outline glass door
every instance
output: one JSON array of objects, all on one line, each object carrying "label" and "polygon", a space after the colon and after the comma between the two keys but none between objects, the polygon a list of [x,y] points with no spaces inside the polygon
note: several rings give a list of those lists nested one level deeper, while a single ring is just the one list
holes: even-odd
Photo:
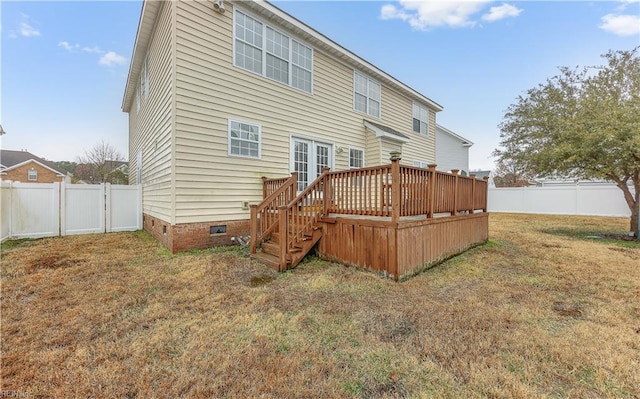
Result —
[{"label": "glass door", "polygon": [[298,173],[297,191],[301,192],[321,174],[324,167],[331,167],[332,163],[332,145],[311,140],[294,138],[292,146],[292,167],[293,171]]}]

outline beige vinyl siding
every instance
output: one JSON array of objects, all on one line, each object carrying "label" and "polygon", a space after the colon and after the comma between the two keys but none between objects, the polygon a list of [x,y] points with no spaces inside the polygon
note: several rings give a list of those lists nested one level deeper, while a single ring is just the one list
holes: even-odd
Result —
[{"label": "beige vinyl siding", "polygon": [[[148,51],[149,97],[140,100],[140,111],[136,111],[136,99],[134,99],[129,114],[130,140],[129,144],[130,174],[130,181],[135,182],[137,175],[137,168],[136,161],[138,152],[142,151],[143,166],[142,170],[143,180],[143,209],[145,213],[171,223],[172,219],[172,196],[171,181],[172,175],[171,152],[172,108],[172,87],[173,83],[172,62],[172,7],[170,2],[163,3]],[[135,80],[139,86],[139,77]],[[136,96],[143,94],[137,91]]]},{"label": "beige vinyl siding", "polygon": [[[314,48],[313,57],[313,95],[234,66],[233,61],[233,5],[225,2],[227,12],[223,14],[215,13],[210,2],[174,2],[176,9],[176,78],[175,163],[175,223],[182,223],[247,219],[250,213],[242,208],[242,201],[257,202],[261,200],[261,176],[280,177],[289,175],[291,136],[299,136],[333,144],[335,169],[349,169],[349,152],[335,153],[336,146],[365,148],[367,166],[380,151],[370,152],[370,145],[362,120],[370,117],[353,110],[353,68],[337,61]],[[262,149],[261,160],[228,156],[228,119],[261,125],[262,131]],[[372,119],[400,130],[407,135],[411,134],[412,100],[398,94],[382,85],[382,120]],[[411,136],[412,141],[403,149],[412,153],[433,153],[433,140]],[[310,45],[295,35],[250,12],[246,12],[302,43]],[[382,156],[388,164],[388,152]]]}]

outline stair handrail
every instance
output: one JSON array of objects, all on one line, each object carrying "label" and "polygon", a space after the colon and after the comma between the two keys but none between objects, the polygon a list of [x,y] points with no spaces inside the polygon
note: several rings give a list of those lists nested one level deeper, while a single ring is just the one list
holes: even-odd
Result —
[{"label": "stair handrail", "polygon": [[[276,190],[270,194],[259,204],[252,204],[250,207],[250,250],[252,254],[256,253],[258,244],[272,233],[278,224],[277,210],[283,203],[287,205],[293,195],[297,181],[297,173],[293,172],[289,178]],[[274,215],[270,218],[267,214],[266,209],[274,210]],[[259,229],[259,219],[262,223],[262,229]],[[283,193],[285,197],[283,202],[282,199]],[[257,218],[260,214],[260,219]]]},{"label": "stair handrail", "polygon": [[[329,167],[324,167],[320,176],[319,176],[307,187],[290,202],[285,206],[279,207],[279,219],[285,227],[280,229],[280,237],[281,253],[280,260],[281,264],[287,260],[282,258],[288,256],[293,247],[304,235],[308,231],[312,229],[313,225],[319,221],[327,208],[326,203],[331,199],[327,198],[327,191],[325,189],[329,183],[328,175],[330,171]],[[296,219],[304,218],[303,214],[298,217],[292,215],[294,209],[304,206],[304,202],[311,192],[318,189],[321,184],[324,184],[323,189],[317,191],[323,193],[322,200],[322,206],[310,204],[310,209],[317,208],[318,210],[307,216],[308,220],[304,223],[296,223]]]}]

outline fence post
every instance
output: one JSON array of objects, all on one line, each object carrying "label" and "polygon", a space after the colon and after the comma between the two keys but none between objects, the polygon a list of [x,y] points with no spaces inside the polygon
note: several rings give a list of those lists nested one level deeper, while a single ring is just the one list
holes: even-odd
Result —
[{"label": "fence post", "polygon": [[455,178],[454,182],[453,199],[453,211],[451,216],[456,216],[458,208],[457,204],[458,196],[458,189],[459,181],[458,183],[459,174],[459,170],[457,169],[452,169],[451,172],[453,174]]},{"label": "fence post", "polygon": [[472,205],[471,207],[470,214],[474,214],[475,208],[475,203],[476,183],[476,174],[470,174],[469,176],[473,179],[472,182],[472,202],[471,200]]},{"label": "fence post", "polygon": [[322,172],[324,176],[323,187],[323,217],[327,217],[330,206],[331,201],[332,203],[332,196],[328,174],[331,168],[327,167],[323,167]]},{"label": "fence post", "polygon": [[66,195],[67,187],[66,189],[66,184],[63,180],[60,185],[59,197],[60,197],[59,211],[60,229],[60,236],[66,236],[66,211],[67,213]]},{"label": "fence post", "polygon": [[105,212],[104,216],[105,224],[104,232],[110,233],[112,228],[111,223],[111,183],[104,183],[104,188],[105,192],[104,193],[105,202],[104,209],[105,207]]},{"label": "fence post", "polygon": [[429,187],[428,198],[429,204],[428,209],[427,218],[433,218],[434,211],[435,207],[435,202],[436,180],[436,170],[437,164],[428,164],[429,176]]},{"label": "fence post", "polygon": [[393,157],[393,155],[391,159],[392,187],[392,192],[391,196],[392,202],[392,222],[397,223],[399,219],[401,213],[400,209],[401,203],[401,199],[400,172],[399,157]]}]

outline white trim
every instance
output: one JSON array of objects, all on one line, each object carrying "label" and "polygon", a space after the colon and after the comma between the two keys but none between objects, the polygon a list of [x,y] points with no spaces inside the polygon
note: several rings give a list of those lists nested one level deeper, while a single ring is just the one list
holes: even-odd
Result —
[{"label": "white trim", "polygon": [[64,177],[67,175],[61,173],[50,167],[32,158],[2,170],[2,173],[7,174],[5,173],[13,169],[26,165],[31,162],[35,163],[55,173],[57,177]]},{"label": "white trim", "polygon": [[353,146],[349,146],[348,150],[349,150],[348,156],[349,160],[349,167],[350,169],[355,168],[359,168],[357,167],[352,167],[351,164],[351,150],[361,151],[362,153],[362,166],[360,167],[365,167],[366,161],[365,163],[366,158],[365,153],[365,149],[360,147]]},{"label": "white trim", "polygon": [[[353,104],[352,103],[353,110],[359,113],[367,115],[377,119],[382,119],[382,84],[366,75],[354,69],[353,74],[353,92],[352,96]],[[366,79],[367,83],[366,104],[366,111],[364,112],[356,108],[356,94],[362,95],[362,93],[356,93],[356,75],[360,76],[361,78]],[[369,86],[372,82],[379,86],[379,99],[374,99],[369,96]],[[372,99],[378,102],[379,107],[378,112],[378,116],[370,113],[369,101]]]},{"label": "white trim", "polygon": [[[37,181],[38,179],[38,173],[37,169],[36,169],[32,167],[32,168],[27,171],[27,180],[30,181]],[[32,179],[32,171],[35,175]]]},{"label": "white trim", "polygon": [[422,168],[428,168],[428,162],[416,160],[413,160],[413,166],[419,167]]},{"label": "white trim", "polygon": [[[228,121],[228,129],[227,133],[228,145],[228,156],[236,158],[255,159],[262,159],[262,126],[259,124],[253,122],[243,121],[242,120],[229,118]],[[257,127],[258,129],[258,156],[256,157],[248,155],[232,154],[231,149],[231,143],[232,139],[231,134],[231,126],[233,122],[240,124],[245,124]],[[243,141],[252,142],[254,141],[241,139],[236,139]]]},{"label": "white trim", "polygon": [[[324,145],[329,147],[329,167],[331,170],[335,170],[336,148],[337,148],[334,142],[326,141],[302,134],[294,133],[290,134],[289,161],[289,168],[290,172],[295,172],[294,157],[294,140],[305,141],[310,142],[312,149],[312,151],[308,154],[315,157],[316,153],[315,151],[315,147],[317,144]],[[317,166],[316,165],[316,161],[314,157],[313,162],[313,167]],[[315,178],[311,181],[315,180]]]},{"label": "white trim", "polygon": [[[275,27],[274,25],[265,23],[263,19],[250,12],[236,5],[234,6],[232,26],[232,50],[233,66],[245,71],[300,91],[309,95],[313,95],[314,91],[314,63],[315,59],[314,54],[315,49],[306,42],[279,27]],[[236,20],[238,12],[259,22],[262,26],[262,42],[259,49],[262,55],[261,59],[262,63],[262,67],[260,72],[256,72],[238,65],[236,62],[236,41],[239,40],[250,46],[255,47],[254,45],[249,43],[244,40],[236,38]],[[286,83],[279,80],[267,76],[267,54],[271,54],[267,50],[267,28],[284,36],[288,39],[288,59],[286,60],[288,67],[288,78]],[[303,70],[311,73],[311,79],[310,92],[293,85],[293,41],[311,50],[311,69],[309,70],[299,65],[295,65]],[[284,60],[273,53],[273,57]]]},{"label": "white trim", "polygon": [[410,141],[408,138],[404,138],[384,131],[380,129],[368,122],[368,121],[364,120],[364,126],[375,134],[377,138],[386,138],[386,139],[404,144]]},{"label": "white trim", "polygon": [[[423,136],[428,137],[429,135],[429,127],[430,123],[429,118],[429,111],[428,107],[426,107],[419,103],[414,101],[412,104],[412,132]],[[426,125],[426,131],[423,133],[422,131],[416,132],[413,126],[413,119],[417,119],[420,123],[424,122]],[[420,116],[417,118],[415,118],[415,108],[417,107],[420,114],[424,110],[426,113],[426,120],[423,121]]]},{"label": "white trim", "polygon": [[471,141],[463,137],[444,127],[438,124],[436,124],[436,129],[441,131],[461,141],[464,148],[465,147],[470,147],[474,145],[474,142]]}]

